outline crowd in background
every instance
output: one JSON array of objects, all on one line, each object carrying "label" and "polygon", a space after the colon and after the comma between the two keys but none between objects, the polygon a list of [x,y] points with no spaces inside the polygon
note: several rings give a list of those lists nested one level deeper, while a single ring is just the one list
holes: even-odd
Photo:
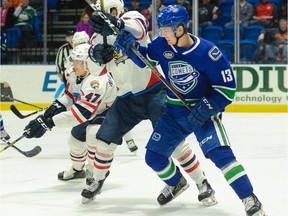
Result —
[{"label": "crowd in background", "polygon": [[[244,35],[248,28],[252,26],[260,26],[259,34],[255,41],[257,47],[252,59],[253,62],[268,63],[287,63],[287,45],[288,41],[287,30],[287,0],[278,1],[274,0],[239,0],[239,10],[241,35]],[[39,30],[39,22],[43,21],[43,1],[39,0],[2,0],[1,11],[1,61],[5,56],[5,52],[6,48],[5,43],[5,30],[13,28],[19,32],[20,38],[18,45],[19,49],[31,46],[30,41],[31,35],[35,36]],[[225,40],[225,30],[234,26],[234,1],[226,0],[199,0],[199,7],[198,11],[199,23],[199,36],[209,40],[210,37],[204,32],[213,26],[221,26],[221,40]],[[134,10],[142,13],[149,22],[148,31],[152,38],[152,22],[151,17],[152,9],[152,5],[142,5],[141,0],[125,0],[127,10]],[[192,6],[191,1],[185,0],[156,0],[157,14],[169,4],[176,4],[184,6],[187,10],[191,18],[190,22],[191,32],[193,23],[192,16]],[[78,23],[75,28],[76,31],[85,31],[90,37],[93,33],[89,24],[89,18],[93,12],[88,4],[84,9]],[[41,40],[39,32],[36,39]],[[218,45],[217,41],[212,41]],[[228,59],[233,61],[233,57]]]}]

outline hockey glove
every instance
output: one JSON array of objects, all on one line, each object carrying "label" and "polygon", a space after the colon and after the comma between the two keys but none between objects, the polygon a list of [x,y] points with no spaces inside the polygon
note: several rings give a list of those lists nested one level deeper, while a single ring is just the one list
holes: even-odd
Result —
[{"label": "hockey glove", "polygon": [[[103,36],[108,36],[114,34],[114,30],[98,15],[92,15],[89,21],[93,32],[100,34]],[[125,26],[125,24],[123,20],[119,18],[113,16],[108,13],[105,13],[106,16],[114,26],[120,30],[124,28]]]},{"label": "hockey glove", "polygon": [[131,47],[134,46],[135,46],[136,49],[138,49],[140,45],[136,40],[132,33],[124,31],[122,31],[122,33],[118,35],[115,42],[114,41],[114,45],[116,49],[116,50],[121,49],[123,54],[129,57],[133,60],[133,59],[138,58],[134,52],[132,51]]},{"label": "hockey glove", "polygon": [[93,62],[101,64],[105,64],[109,62],[113,59],[114,47],[111,45],[106,45],[106,46],[102,44],[97,44],[95,45],[90,47],[88,53],[90,58]]},{"label": "hockey glove", "polygon": [[51,118],[56,115],[62,112],[66,111],[66,107],[61,103],[57,100],[55,100],[51,106],[50,105],[46,111],[45,110],[44,117],[47,118]]},{"label": "hockey glove", "polygon": [[193,108],[191,111],[191,112],[188,117],[189,120],[192,124],[192,128],[197,128],[202,127],[209,118],[214,115],[221,111],[219,105],[213,100],[212,99],[203,97]]},{"label": "hockey glove", "polygon": [[29,122],[29,124],[25,127],[26,137],[29,138],[39,138],[43,136],[47,130],[50,130],[55,126],[51,118],[45,118],[42,114],[35,119]]}]

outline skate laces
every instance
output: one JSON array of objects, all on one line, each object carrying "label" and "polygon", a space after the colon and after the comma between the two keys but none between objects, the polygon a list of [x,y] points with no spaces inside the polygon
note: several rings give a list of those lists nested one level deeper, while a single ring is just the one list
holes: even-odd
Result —
[{"label": "skate laces", "polygon": [[248,197],[244,199],[243,198],[243,203],[245,207],[245,210],[248,210],[255,205],[256,202],[254,196],[252,195]]},{"label": "skate laces", "polygon": [[161,193],[167,198],[170,194],[173,196],[174,196],[172,192],[174,191],[172,190],[176,187],[167,185],[162,189]]},{"label": "skate laces", "polygon": [[76,172],[73,167],[74,166],[70,166],[67,170],[64,171],[63,177],[64,179],[68,179],[73,177],[75,172]]},{"label": "skate laces", "polygon": [[86,190],[91,191],[89,192],[94,192],[99,186],[100,185],[98,180],[97,182],[95,181],[91,183]]},{"label": "skate laces", "polygon": [[199,194],[205,193],[205,192],[209,193],[210,192],[209,189],[208,185],[206,181],[205,182],[203,181],[204,182],[200,185],[196,185],[198,186]]}]

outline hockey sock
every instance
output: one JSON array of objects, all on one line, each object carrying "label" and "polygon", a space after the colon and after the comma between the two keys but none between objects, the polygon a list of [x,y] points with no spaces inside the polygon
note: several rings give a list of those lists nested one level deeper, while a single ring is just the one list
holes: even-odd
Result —
[{"label": "hockey sock", "polygon": [[83,168],[84,167],[87,156],[86,142],[82,142],[78,140],[71,135],[70,135],[68,139],[68,143],[70,148],[70,158],[72,162],[74,170],[81,171]]},{"label": "hockey sock", "polygon": [[112,143],[108,144],[100,140],[97,140],[96,147],[95,155],[94,160],[94,165],[93,176],[96,181],[103,180],[105,177],[105,175],[108,171],[112,163],[114,155],[114,151],[115,151],[118,145]]},{"label": "hockey sock", "polygon": [[199,162],[196,156],[190,147],[188,143],[186,143],[182,142],[175,150],[172,155],[173,158],[177,159],[177,160],[181,166],[194,182],[199,185],[202,184],[203,180],[206,179],[206,178]]},{"label": "hockey sock", "polygon": [[89,171],[93,172],[95,154],[97,141],[96,136],[96,134],[100,126],[98,125],[88,125],[86,129],[86,136],[88,155],[87,159],[88,163],[86,167]]},{"label": "hockey sock", "polygon": [[249,196],[253,193],[253,188],[244,168],[236,159],[230,147],[218,147],[218,148],[211,150],[207,155],[222,172],[226,180],[230,185],[236,193],[241,200]]},{"label": "hockey sock", "polygon": [[145,158],[147,165],[151,167],[156,173],[162,181],[163,180],[167,185],[171,186],[175,186],[179,183],[180,179],[180,172],[178,168],[175,165],[172,159],[173,158],[167,158],[147,149],[146,153]]}]

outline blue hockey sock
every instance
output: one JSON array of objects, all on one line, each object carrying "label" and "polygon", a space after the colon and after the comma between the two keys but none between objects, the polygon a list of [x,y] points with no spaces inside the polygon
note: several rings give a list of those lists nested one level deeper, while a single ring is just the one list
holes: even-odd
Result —
[{"label": "blue hockey sock", "polygon": [[179,169],[175,165],[172,159],[170,158],[165,157],[147,149],[146,153],[145,158],[147,165],[151,167],[156,173],[166,184],[171,186],[175,186],[179,183],[180,179],[180,173]]},{"label": "blue hockey sock", "polygon": [[236,159],[230,147],[218,147],[218,148],[211,150],[207,155],[222,172],[225,178],[241,200],[249,196],[253,193],[253,188],[244,168]]}]

